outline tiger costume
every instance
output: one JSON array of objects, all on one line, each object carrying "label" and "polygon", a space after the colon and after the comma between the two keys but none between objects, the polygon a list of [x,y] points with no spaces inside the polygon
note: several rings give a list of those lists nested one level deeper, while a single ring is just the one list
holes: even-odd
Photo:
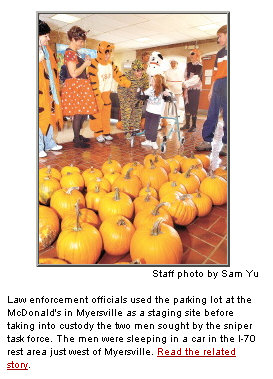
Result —
[{"label": "tiger costume", "polygon": [[[102,136],[109,140],[113,138],[110,135],[111,100],[110,99],[111,88],[113,79],[121,86],[128,88],[130,87],[131,83],[112,61],[110,59],[110,55],[115,46],[108,42],[103,41],[99,43],[97,50],[97,58],[91,59],[91,64],[87,69],[87,73],[97,101],[99,112],[91,116],[90,121],[90,127],[94,132],[95,137],[100,138],[99,142],[104,142],[104,138],[99,137]],[[109,60],[105,55],[109,53]]]}]

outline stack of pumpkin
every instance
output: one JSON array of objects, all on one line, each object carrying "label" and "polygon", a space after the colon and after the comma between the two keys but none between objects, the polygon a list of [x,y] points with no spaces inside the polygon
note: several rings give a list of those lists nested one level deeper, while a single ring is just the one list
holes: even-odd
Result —
[{"label": "stack of pumpkin", "polygon": [[181,264],[183,249],[182,242],[175,228],[178,225],[187,226],[197,217],[203,217],[209,214],[213,205],[224,205],[227,200],[227,171],[222,166],[209,176],[210,158],[206,155],[176,156],[166,160],[156,154],[149,154],[144,159],[144,163],[134,162],[128,163],[123,167],[115,160],[109,158],[100,169],[92,167],[81,172],[78,167],[70,166],[63,167],[61,171],[50,167],[39,169],[39,250],[47,249],[57,238],[56,249],[58,260],[40,259],[40,263],[50,263],[95,264],[100,258],[102,251],[115,256],[122,256],[129,252],[133,262],[139,262],[149,264]]}]

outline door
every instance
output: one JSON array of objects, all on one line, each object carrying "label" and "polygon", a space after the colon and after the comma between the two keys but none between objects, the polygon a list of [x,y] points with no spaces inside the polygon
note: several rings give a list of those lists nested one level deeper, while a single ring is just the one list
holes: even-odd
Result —
[{"label": "door", "polygon": [[200,96],[199,107],[199,111],[207,113],[209,106],[208,95],[211,88],[211,83],[206,85],[207,80],[207,84],[209,80],[209,75],[205,75],[209,73],[208,69],[209,70],[213,70],[216,57],[216,54],[212,54],[202,57],[203,72],[202,83],[202,90]]}]

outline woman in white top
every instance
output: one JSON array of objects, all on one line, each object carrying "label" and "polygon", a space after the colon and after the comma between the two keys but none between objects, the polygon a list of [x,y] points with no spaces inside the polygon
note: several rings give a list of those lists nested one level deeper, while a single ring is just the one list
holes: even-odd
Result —
[{"label": "woman in white top", "polygon": [[145,134],[146,140],[140,144],[143,146],[150,146],[154,149],[158,149],[158,146],[156,142],[159,122],[165,105],[163,95],[168,95],[169,93],[166,86],[164,77],[161,75],[155,75],[151,81],[151,85],[148,89],[144,91],[144,94],[148,96],[146,111],[145,116]]}]

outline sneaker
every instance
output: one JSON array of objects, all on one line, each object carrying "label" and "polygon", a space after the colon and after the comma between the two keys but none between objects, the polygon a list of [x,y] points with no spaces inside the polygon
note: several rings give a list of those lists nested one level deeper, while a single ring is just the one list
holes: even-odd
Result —
[{"label": "sneaker", "polygon": [[159,148],[157,142],[151,142],[150,145],[154,150],[155,148],[155,150]]},{"label": "sneaker", "polygon": [[112,141],[113,139],[113,137],[109,134],[105,135],[104,134],[103,138],[108,141]]},{"label": "sneaker", "polygon": [[227,156],[227,144],[223,144],[221,151],[219,153],[220,156]]},{"label": "sneaker", "polygon": [[49,149],[49,150],[53,151],[57,151],[62,149],[63,147],[63,146],[56,144],[56,145]]},{"label": "sneaker", "polygon": [[97,137],[96,138],[97,142],[101,143],[105,142],[105,138],[101,135]]},{"label": "sneaker", "polygon": [[161,130],[162,128],[162,126],[160,124],[158,127],[158,130]]},{"label": "sneaker", "polygon": [[200,151],[210,151],[212,150],[211,143],[209,142],[203,141],[201,144],[195,147],[195,150]]},{"label": "sneaker", "polygon": [[44,151],[40,151],[39,154],[39,158],[43,158],[47,156],[47,153]]},{"label": "sneaker", "polygon": [[140,145],[145,146],[151,146],[151,141],[150,140],[146,140],[140,143],[142,144]]}]

